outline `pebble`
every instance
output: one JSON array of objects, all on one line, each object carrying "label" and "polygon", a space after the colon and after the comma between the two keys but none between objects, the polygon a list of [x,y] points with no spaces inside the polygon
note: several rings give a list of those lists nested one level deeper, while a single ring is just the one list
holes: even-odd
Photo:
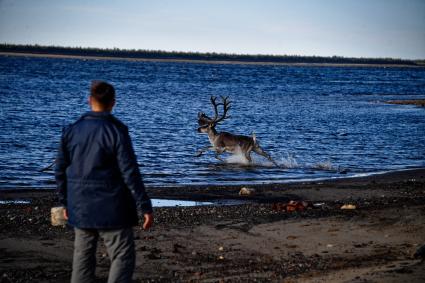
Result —
[{"label": "pebble", "polygon": [[239,190],[239,195],[242,196],[250,196],[255,195],[256,192],[255,189],[246,187],[242,187],[240,191]]},{"label": "pebble", "polygon": [[352,210],[356,209],[356,205],[350,204],[345,204],[339,209],[348,210]]}]

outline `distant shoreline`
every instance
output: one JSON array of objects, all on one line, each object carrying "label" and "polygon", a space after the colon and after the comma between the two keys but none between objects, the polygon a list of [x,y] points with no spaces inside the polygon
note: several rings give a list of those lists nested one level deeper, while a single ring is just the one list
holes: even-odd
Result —
[{"label": "distant shoreline", "polygon": [[81,55],[55,54],[22,52],[6,52],[0,51],[0,56],[9,57],[26,57],[45,58],[68,59],[93,60],[106,60],[121,61],[144,62],[180,63],[207,64],[220,64],[243,65],[272,65],[283,66],[314,67],[360,67],[405,68],[424,68],[425,66],[418,65],[396,64],[378,64],[356,63],[305,63],[273,62],[249,61],[227,60],[212,60],[192,59],[144,58],[138,58],[114,56],[103,56]]}]

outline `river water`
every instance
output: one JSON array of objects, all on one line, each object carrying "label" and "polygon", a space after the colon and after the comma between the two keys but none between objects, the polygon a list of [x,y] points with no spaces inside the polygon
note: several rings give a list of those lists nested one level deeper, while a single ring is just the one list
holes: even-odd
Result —
[{"label": "river water", "polygon": [[[39,172],[54,160],[62,128],[71,123],[88,110],[87,99],[90,81],[94,79],[108,80],[117,89],[117,105],[113,114],[128,125],[143,176],[147,186],[161,186],[255,184],[353,176],[425,166],[425,109],[413,106],[391,105],[382,102],[393,99],[425,99],[425,68],[343,67],[308,67],[257,65],[176,63],[15,57],[0,56],[0,189],[13,188],[54,188],[53,171]],[[211,151],[198,158],[194,156],[198,149],[208,145],[208,136],[197,133],[197,112],[202,111],[212,116],[212,108],[209,99],[211,95],[228,96],[232,103],[230,118],[217,127],[218,131],[249,135],[254,132],[262,147],[279,163],[280,167],[275,167],[262,157],[253,155],[255,163],[251,166],[241,166],[232,156],[224,155],[226,162],[218,161]]]}]

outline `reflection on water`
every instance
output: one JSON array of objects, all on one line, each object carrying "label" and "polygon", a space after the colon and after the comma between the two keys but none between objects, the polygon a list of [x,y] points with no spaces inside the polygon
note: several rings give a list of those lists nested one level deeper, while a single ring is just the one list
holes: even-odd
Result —
[{"label": "reflection on water", "polygon": [[198,206],[213,205],[213,203],[211,202],[206,202],[186,201],[179,200],[159,199],[152,199],[152,203],[153,207],[173,207],[177,206],[184,207]]},{"label": "reflection on water", "polygon": [[[212,205],[215,204],[211,202],[207,202],[185,201],[180,200],[158,199],[152,199],[152,205],[155,207],[173,207],[177,206],[184,207],[199,206]],[[9,205],[11,204],[16,205],[25,204],[29,204],[32,202],[28,200],[0,200],[0,205]]]},{"label": "reflection on water", "polygon": [[[258,184],[272,182],[284,182],[303,179],[326,178],[380,171],[425,166],[425,109],[412,106],[383,104],[384,100],[425,98],[425,68],[353,68],[228,65],[110,61],[105,60],[51,59],[0,56],[0,188],[54,187],[53,172],[38,172],[53,161],[62,128],[77,119],[87,108],[87,95],[90,81],[94,79],[108,80],[116,86],[118,98],[114,114],[128,125],[147,186],[171,186],[217,184]],[[265,159],[254,154],[254,166],[240,166],[225,154],[226,163],[216,160],[210,151],[198,158],[194,157],[197,150],[208,145],[208,137],[197,133],[197,112],[203,111],[212,116],[209,98],[211,96],[229,96],[233,104],[229,114],[231,118],[218,125],[217,130],[250,136],[254,131],[262,148],[274,158],[280,166],[273,166]]]},{"label": "reflection on water", "polygon": [[0,205],[14,204],[15,205],[25,204],[29,204],[32,202],[25,200],[0,200]]}]

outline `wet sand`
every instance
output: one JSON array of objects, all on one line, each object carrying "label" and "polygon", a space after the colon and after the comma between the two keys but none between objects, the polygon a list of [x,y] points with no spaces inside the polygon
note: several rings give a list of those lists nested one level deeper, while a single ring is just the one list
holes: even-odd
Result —
[{"label": "wet sand", "polygon": [[[423,255],[414,255],[425,243],[425,169],[419,169],[372,176],[363,178],[351,178],[319,182],[249,186],[256,190],[253,196],[242,196],[238,194],[241,186],[214,187],[148,188],[151,197],[156,198],[219,202],[228,201],[240,204],[234,205],[161,208],[155,208],[156,225],[149,231],[144,231],[139,227],[135,227],[137,258],[134,282],[401,282],[425,282],[425,265]],[[57,205],[54,191],[27,191],[13,192],[0,191],[0,200],[30,200],[29,204],[0,204],[0,282],[68,282],[70,277],[73,245],[73,231],[68,227],[51,227],[50,222],[50,207]],[[99,282],[106,282],[109,263],[104,246],[100,244],[97,256]],[[309,207],[303,211],[287,212],[281,208],[290,200],[308,201]],[[340,210],[342,204],[352,204],[357,207],[353,210]]]},{"label": "wet sand", "polygon": [[386,102],[390,104],[405,105],[415,105],[421,107],[425,107],[425,99],[418,99],[414,100],[391,100]]}]

